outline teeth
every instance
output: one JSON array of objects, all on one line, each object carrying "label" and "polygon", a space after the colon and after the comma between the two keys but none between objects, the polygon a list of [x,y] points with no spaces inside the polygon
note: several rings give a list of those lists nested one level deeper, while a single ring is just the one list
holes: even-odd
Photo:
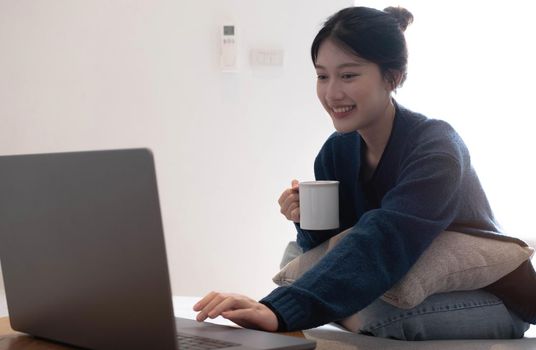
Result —
[{"label": "teeth", "polygon": [[332,108],[334,112],[339,113],[344,113],[349,111],[353,109],[355,107],[353,106],[345,106],[347,107],[342,107]]}]

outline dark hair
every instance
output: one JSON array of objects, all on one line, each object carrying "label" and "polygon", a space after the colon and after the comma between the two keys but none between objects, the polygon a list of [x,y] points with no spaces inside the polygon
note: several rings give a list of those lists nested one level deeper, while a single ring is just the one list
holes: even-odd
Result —
[{"label": "dark hair", "polygon": [[330,17],[316,36],[312,44],[311,53],[313,63],[315,65],[321,43],[327,39],[331,39],[361,57],[378,65],[383,77],[391,83],[394,90],[397,84],[394,73],[398,71],[401,75],[399,86],[405,81],[407,74],[407,61],[408,55],[404,32],[408,25],[414,21],[411,13],[402,7],[388,7],[383,11],[365,7],[350,7],[341,10]]}]

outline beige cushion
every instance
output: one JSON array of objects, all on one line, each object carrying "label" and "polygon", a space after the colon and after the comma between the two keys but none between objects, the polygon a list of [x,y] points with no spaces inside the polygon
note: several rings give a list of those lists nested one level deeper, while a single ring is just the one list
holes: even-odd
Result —
[{"label": "beige cushion", "polygon": [[[405,309],[413,308],[430,295],[443,292],[463,290],[472,290],[482,288],[494,282],[515,269],[524,261],[532,256],[534,249],[511,242],[507,242],[450,231],[444,231],[436,238],[403,278],[382,296],[383,300],[397,307]],[[283,268],[273,279],[277,285],[287,285],[292,283],[313,266],[350,231],[346,230],[327,241],[297,257],[287,264]],[[360,324],[355,315],[341,323],[354,332]]]}]

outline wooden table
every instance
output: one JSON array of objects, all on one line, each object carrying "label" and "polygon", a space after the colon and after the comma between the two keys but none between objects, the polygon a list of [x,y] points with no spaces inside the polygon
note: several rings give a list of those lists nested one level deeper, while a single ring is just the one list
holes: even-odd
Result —
[{"label": "wooden table", "polygon": [[[60,350],[77,349],[77,348],[59,344],[35,338],[25,334],[17,332],[10,328],[9,317],[2,317],[0,320],[0,350]],[[290,332],[282,334],[304,338],[303,332]]]},{"label": "wooden table", "polygon": [[35,350],[56,350],[77,349],[74,347],[70,347],[39,339],[33,337],[22,333],[17,332],[11,329],[8,317],[0,318],[0,350],[20,350],[24,349]]}]

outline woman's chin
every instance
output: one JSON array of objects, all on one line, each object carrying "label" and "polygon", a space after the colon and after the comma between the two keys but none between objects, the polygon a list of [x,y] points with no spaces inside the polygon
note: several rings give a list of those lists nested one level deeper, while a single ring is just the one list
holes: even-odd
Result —
[{"label": "woman's chin", "polygon": [[355,132],[359,129],[357,127],[353,125],[343,124],[339,122],[335,121],[334,120],[333,124],[336,131],[340,133],[348,133]]}]

